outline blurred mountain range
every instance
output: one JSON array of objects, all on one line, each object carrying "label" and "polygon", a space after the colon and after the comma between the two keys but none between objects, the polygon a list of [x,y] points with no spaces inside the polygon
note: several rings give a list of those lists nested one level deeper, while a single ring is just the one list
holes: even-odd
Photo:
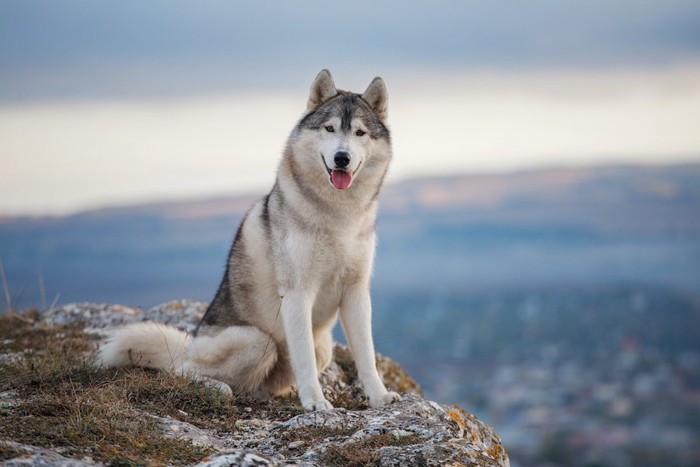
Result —
[{"label": "blurred mountain range", "polygon": [[[532,285],[566,285],[619,282],[640,282],[666,285],[700,294],[700,164],[667,166],[623,166],[542,170],[492,175],[472,175],[409,180],[386,187],[382,194],[374,288],[376,293],[404,289],[429,291],[447,287],[470,289]],[[45,305],[58,297],[59,302],[79,301],[116,302],[148,307],[180,296],[207,301],[213,294],[223,271],[227,250],[242,216],[258,195],[143,205],[95,210],[65,217],[25,218],[0,218],[0,259],[4,264],[13,303],[18,308]]]}]

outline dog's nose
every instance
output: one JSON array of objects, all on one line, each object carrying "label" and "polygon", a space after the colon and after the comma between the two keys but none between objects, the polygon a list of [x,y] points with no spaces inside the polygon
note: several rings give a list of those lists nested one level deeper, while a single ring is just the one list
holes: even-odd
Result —
[{"label": "dog's nose", "polygon": [[344,168],[347,167],[350,161],[350,157],[348,153],[344,151],[339,151],[334,155],[334,160],[336,167],[340,168]]}]

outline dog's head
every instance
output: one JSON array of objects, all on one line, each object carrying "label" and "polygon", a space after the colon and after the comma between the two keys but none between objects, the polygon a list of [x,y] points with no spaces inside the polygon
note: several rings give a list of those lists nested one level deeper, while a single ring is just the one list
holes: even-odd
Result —
[{"label": "dog's head", "polygon": [[390,154],[389,132],[386,126],[388,96],[383,80],[377,76],[362,95],[336,89],[332,76],[328,70],[322,70],[312,84],[307,107],[307,112],[298,125],[294,140],[301,148],[306,157],[315,158],[315,161],[304,160],[307,169],[315,168],[324,172],[328,181],[335,189],[344,190],[350,187],[355,179],[365,170],[370,171],[374,168],[386,168]]}]

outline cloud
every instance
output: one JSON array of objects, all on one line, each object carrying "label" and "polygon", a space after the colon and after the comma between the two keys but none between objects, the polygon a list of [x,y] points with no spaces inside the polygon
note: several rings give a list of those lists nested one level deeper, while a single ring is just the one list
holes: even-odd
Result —
[{"label": "cloud", "polygon": [[490,2],[443,0],[428,4],[414,0],[398,2],[375,2],[370,0],[333,4],[313,0],[236,2],[216,1],[91,2],[82,0],[24,2],[9,0],[0,2],[0,81],[0,104],[49,98],[100,97],[143,97],[289,88],[304,83],[307,75],[327,66],[347,75],[354,72],[382,74],[392,70],[565,69],[646,67],[696,63],[700,60],[700,4],[693,0],[631,0],[550,2],[546,0]]},{"label": "cloud", "polygon": [[[305,107],[307,84],[292,92],[230,94],[200,97],[114,101],[64,101],[0,107],[0,213],[27,213],[68,212],[88,207],[167,198],[201,197],[224,193],[269,190],[287,135]],[[411,75],[391,74],[385,76],[390,95],[390,125],[393,135],[395,157],[390,180],[432,174],[513,170],[544,165],[567,166],[600,163],[667,163],[700,159],[700,136],[695,127],[700,118],[700,68],[650,70],[567,72],[467,73]],[[365,89],[369,76],[349,88]],[[342,74],[335,75],[339,85],[348,81]]]}]

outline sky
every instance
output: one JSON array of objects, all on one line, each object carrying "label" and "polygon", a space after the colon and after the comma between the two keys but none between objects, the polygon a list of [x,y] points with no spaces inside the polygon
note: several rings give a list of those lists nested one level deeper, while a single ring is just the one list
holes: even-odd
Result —
[{"label": "sky", "polygon": [[395,155],[389,179],[394,182],[424,175],[510,171],[546,166],[578,166],[614,163],[700,162],[700,3],[695,0],[525,1],[357,1],[336,3],[304,0],[291,2],[168,1],[4,1],[0,3],[0,215],[56,215],[109,205],[268,191],[286,138],[304,110],[310,83],[321,68],[330,69],[339,88],[361,92],[375,75],[383,76],[389,91],[389,120]]}]

